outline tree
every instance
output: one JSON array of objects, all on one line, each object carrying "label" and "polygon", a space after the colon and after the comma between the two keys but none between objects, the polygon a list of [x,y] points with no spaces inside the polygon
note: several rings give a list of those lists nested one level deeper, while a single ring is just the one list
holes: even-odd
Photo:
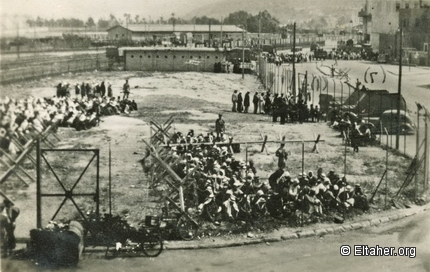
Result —
[{"label": "tree", "polygon": [[127,24],[132,23],[130,21],[131,15],[126,13],[123,15],[125,20],[125,24]]},{"label": "tree", "polygon": [[247,20],[252,17],[252,15],[245,11],[236,11],[238,12],[231,13],[225,18],[224,22],[225,24],[236,25],[245,25],[247,24]]},{"label": "tree", "polygon": [[89,17],[85,25],[86,27],[91,28],[95,28],[96,25],[93,18],[91,17]]},{"label": "tree", "polygon": [[119,24],[119,22],[116,17],[112,14],[110,14],[109,19],[109,26],[111,27],[115,26]]},{"label": "tree", "polygon": [[32,27],[36,26],[36,22],[35,21],[31,19],[27,19],[26,22],[29,27]]},{"label": "tree", "polygon": [[266,10],[264,10],[264,11],[255,16],[253,16],[252,25],[253,27],[257,27],[247,31],[254,32],[258,32],[258,26],[260,20],[261,32],[266,33],[274,33],[278,31],[279,29],[279,20],[274,17],[272,17],[270,13]]},{"label": "tree", "polygon": [[172,13],[171,16],[172,17],[168,19],[168,23],[173,25],[177,24],[176,23],[175,13]]},{"label": "tree", "polygon": [[205,16],[201,16],[203,17],[195,17],[193,18],[193,22],[198,25],[209,25],[207,24],[218,25],[222,23],[217,19]]},{"label": "tree", "polygon": [[252,15],[245,11],[241,11],[230,13],[224,21],[225,24],[230,24],[243,27],[246,31],[255,33],[259,32],[260,29],[262,33],[275,33],[279,31],[279,20],[274,17],[266,10],[262,11],[264,12],[260,12],[256,15]]},{"label": "tree", "polygon": [[97,27],[100,29],[108,29],[110,26],[110,21],[108,20],[106,20],[102,18],[100,18],[97,23]]},{"label": "tree", "polygon": [[36,26],[40,27],[44,26],[44,21],[38,16],[36,20]]}]

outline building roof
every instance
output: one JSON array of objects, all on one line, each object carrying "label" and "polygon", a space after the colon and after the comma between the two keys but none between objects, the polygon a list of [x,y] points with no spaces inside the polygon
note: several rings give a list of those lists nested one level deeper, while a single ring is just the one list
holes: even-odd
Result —
[{"label": "building roof", "polygon": [[[209,25],[203,25],[183,24],[179,24],[174,26],[170,24],[131,24],[127,26],[120,26],[133,32],[205,32],[209,32]],[[210,25],[210,32],[221,32],[221,30],[224,32],[235,32],[240,33],[244,30],[234,25]],[[115,26],[107,30],[108,31],[119,26]]]},{"label": "building roof", "polygon": [[223,51],[223,49],[220,50],[215,48],[196,48],[176,47],[120,47],[119,50],[124,51],[177,51],[184,52],[182,51],[199,52],[210,52]]}]

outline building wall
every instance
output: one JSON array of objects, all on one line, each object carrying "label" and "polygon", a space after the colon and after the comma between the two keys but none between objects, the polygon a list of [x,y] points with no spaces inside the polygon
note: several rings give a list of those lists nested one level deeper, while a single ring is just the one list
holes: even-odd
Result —
[{"label": "building wall", "polygon": [[150,50],[140,49],[138,50],[124,50],[125,58],[125,66],[126,70],[133,71],[188,71],[209,72],[213,72],[214,68],[214,64],[225,60],[224,52],[216,51],[201,51],[179,50]]},{"label": "building wall", "polygon": [[117,26],[108,30],[108,34],[107,36],[109,40],[129,39],[132,39],[132,32],[121,26]]},{"label": "building wall", "polygon": [[420,9],[401,9],[399,13],[399,23],[403,29],[404,37],[404,46],[414,48],[419,51],[424,51],[424,44],[429,42],[430,36],[430,8],[422,8]]},{"label": "building wall", "polygon": [[[411,12],[422,10],[420,7],[420,0],[368,0],[369,5],[367,10],[371,13],[372,17],[371,21],[368,26],[368,30],[367,33],[369,33],[371,38],[370,41],[373,47],[381,52],[382,48],[379,48],[379,44],[380,40],[379,34],[390,34],[394,35],[396,33],[400,26],[399,14],[402,9]],[[430,5],[430,0],[423,0],[422,2],[423,6]]]},{"label": "building wall", "polygon": [[[145,40],[168,40],[172,37],[174,33],[179,37],[184,35],[188,33],[182,32],[172,32],[171,33],[165,32],[134,32],[132,35],[132,40],[140,41]],[[203,42],[209,40],[209,32],[201,33],[203,32],[198,32],[194,33],[192,32],[192,42]],[[227,39],[234,39],[232,40],[242,39],[242,33],[223,32],[222,36],[224,40]],[[210,32],[213,41],[219,41],[221,38],[221,32]]]},{"label": "building wall", "polygon": [[[403,9],[416,10],[420,9],[420,0],[369,0],[369,5],[368,10],[372,15],[372,20],[370,25],[370,29],[369,33],[388,33],[395,32],[399,27],[399,10]],[[422,2],[423,6],[428,5],[430,6],[430,0],[423,0]]]}]

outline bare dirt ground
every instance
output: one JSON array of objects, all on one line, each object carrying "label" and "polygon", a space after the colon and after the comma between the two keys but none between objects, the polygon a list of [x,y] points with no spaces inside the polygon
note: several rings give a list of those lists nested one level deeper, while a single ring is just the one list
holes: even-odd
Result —
[{"label": "bare dirt ground", "polygon": [[[127,77],[132,87],[131,99],[137,101],[138,111],[128,115],[103,117],[100,126],[84,131],[79,132],[69,128],[60,128],[58,134],[62,140],[58,143],[57,148],[93,148],[100,149],[100,174],[101,210],[108,210],[108,179],[109,143],[112,151],[112,178],[113,214],[127,214],[129,221],[135,223],[144,218],[145,214],[153,213],[146,205],[149,198],[145,176],[138,161],[142,158],[145,147],[143,140],[150,137],[149,120],[164,123],[171,115],[175,116],[173,130],[185,133],[191,128],[197,133],[204,133],[214,130],[214,124],[218,113],[223,113],[226,121],[226,132],[237,141],[261,140],[261,135],[268,135],[269,140],[276,140],[285,135],[287,140],[313,140],[319,133],[324,141],[319,144],[319,154],[312,153],[313,143],[304,144],[305,171],[315,171],[321,166],[325,173],[332,169],[341,174],[345,171],[348,179],[352,184],[361,183],[366,193],[371,194],[385,169],[385,160],[386,152],[379,147],[361,147],[359,154],[354,154],[349,146],[346,151],[346,169],[343,164],[345,149],[337,132],[324,123],[285,124],[272,123],[269,116],[231,112],[230,98],[233,90],[239,90],[244,94],[248,91],[252,93],[264,91],[255,76],[246,75],[244,81],[238,74],[221,74],[186,72],[178,73],[105,72],[89,72],[78,74],[71,74],[0,87],[1,96],[19,98],[31,95],[39,97],[52,97],[55,93],[55,86],[60,82],[79,83],[83,82],[104,81],[112,83],[115,97],[121,95],[120,90]],[[30,230],[36,226],[36,206],[35,185],[31,184],[30,188],[24,189],[9,182],[1,188],[13,196],[22,213],[18,220],[17,237],[27,237]],[[59,178],[69,185],[74,183],[91,156],[87,154],[60,154],[48,156],[61,174]],[[268,177],[276,168],[276,158],[274,154],[279,145],[268,144],[268,152],[260,153],[261,144],[248,145],[248,157],[254,160],[260,177]],[[406,169],[410,162],[408,158],[397,156],[389,152],[389,191],[392,195],[404,179]],[[295,176],[302,171],[302,143],[287,144],[287,148],[291,153],[288,162],[289,171]],[[61,202],[62,198],[43,199],[43,224],[46,224]],[[91,167],[77,187],[81,192],[95,190],[95,170]],[[61,192],[59,185],[45,167],[43,174],[43,190],[51,192]],[[85,211],[94,209],[93,202],[83,197],[76,201]],[[72,204],[67,202],[67,208],[59,214],[58,219],[65,218],[74,213]],[[383,194],[377,194],[375,210],[383,203]],[[245,151],[234,155],[241,159],[245,159]],[[384,193],[383,187],[380,192]]]}]

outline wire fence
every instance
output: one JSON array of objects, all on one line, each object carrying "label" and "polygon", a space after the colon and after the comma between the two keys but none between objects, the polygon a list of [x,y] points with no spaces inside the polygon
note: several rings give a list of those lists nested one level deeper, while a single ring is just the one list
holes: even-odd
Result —
[{"label": "wire fence", "polygon": [[76,72],[80,72],[92,70],[101,70],[109,68],[108,58],[100,56],[95,57],[88,57],[86,58],[59,60],[51,62],[47,62],[37,65],[25,65],[9,69],[2,69],[0,72],[0,82],[1,84],[17,82],[19,81],[33,79],[49,76],[57,75],[65,73]]},{"label": "wire fence", "polygon": [[[323,120],[333,122],[348,114],[352,122],[362,120],[369,128],[377,143],[386,150],[393,150],[398,154],[413,159],[410,172],[413,177],[415,186],[414,192],[417,196],[427,188],[429,168],[429,150],[428,129],[429,115],[426,108],[418,103],[416,109],[409,108],[404,98],[396,93],[391,93],[386,90],[369,90],[351,82],[347,71],[331,70],[332,67],[325,67],[316,62],[318,70],[322,73],[317,75],[305,73],[297,73],[295,81],[293,77],[292,64],[283,64],[269,63],[264,59],[260,59],[258,71],[258,76],[264,88],[274,94],[283,95],[287,97],[293,97],[296,101],[302,98],[308,106],[313,105],[319,107]],[[299,67],[301,63],[297,63],[295,67]],[[412,181],[405,181],[408,185]]]}]

